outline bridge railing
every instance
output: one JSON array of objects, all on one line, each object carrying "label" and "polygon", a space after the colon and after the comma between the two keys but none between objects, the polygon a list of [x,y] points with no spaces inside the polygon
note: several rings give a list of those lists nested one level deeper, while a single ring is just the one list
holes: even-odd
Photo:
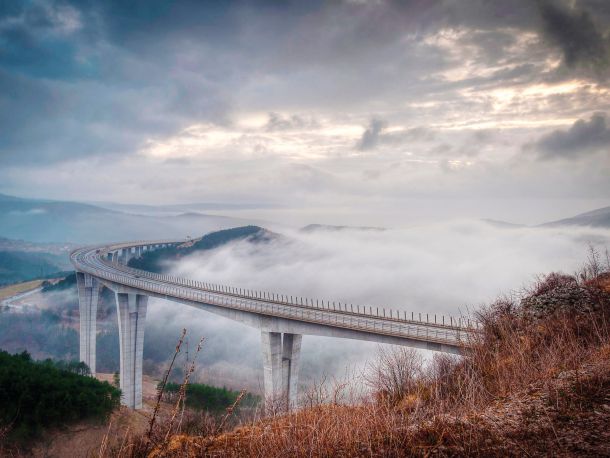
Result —
[{"label": "bridge railing", "polygon": [[461,330],[440,329],[426,326],[411,325],[373,318],[339,314],[326,310],[313,310],[286,305],[253,300],[245,298],[235,297],[209,291],[192,290],[183,286],[173,286],[150,279],[139,279],[125,276],[99,269],[92,269],[90,273],[110,281],[157,294],[168,298],[209,304],[239,310],[321,324],[399,337],[466,347],[470,332]]},{"label": "bridge railing", "polygon": [[[71,255],[76,267],[85,271],[92,268],[81,256],[87,255],[87,261],[93,261],[92,257],[98,262],[99,268],[92,269],[90,273],[115,282],[141,288],[164,288],[156,293],[168,295],[167,291],[171,291],[171,296],[189,300],[209,300],[211,296],[199,296],[203,294],[214,294],[215,300],[214,304],[228,306],[232,308],[251,307],[254,303],[258,313],[271,312],[279,312],[280,308],[283,316],[296,317],[306,322],[312,318],[317,322],[324,317],[323,321],[338,326],[342,324],[348,327],[384,333],[399,333],[395,335],[414,337],[424,337],[428,340],[441,340],[445,342],[461,342],[469,333],[476,332],[477,323],[470,320],[461,318],[438,319],[431,320],[428,314],[425,321],[422,314],[408,316],[405,311],[401,317],[399,310],[387,310],[371,306],[365,307],[332,302],[315,300],[213,284],[162,274],[158,274],[131,268],[123,264],[106,260],[105,254],[119,249],[130,248],[139,245],[158,245],[179,243],[174,241],[142,242],[113,245],[102,250],[88,249],[77,250]],[[123,271],[127,276],[114,274],[111,270]],[[151,281],[143,284],[144,278]],[[159,282],[164,285],[154,285]]]},{"label": "bridge railing", "polygon": [[363,306],[331,301],[317,300],[295,296],[289,296],[261,291],[257,291],[203,282],[162,274],[158,274],[131,268],[119,263],[112,263],[115,267],[134,275],[145,276],[152,279],[168,282],[186,287],[215,292],[243,298],[261,300],[280,304],[324,310],[347,314],[360,315],[401,322],[423,324],[434,327],[468,330],[476,329],[479,325],[475,321],[465,318],[446,317],[443,315],[415,313],[372,306]]}]

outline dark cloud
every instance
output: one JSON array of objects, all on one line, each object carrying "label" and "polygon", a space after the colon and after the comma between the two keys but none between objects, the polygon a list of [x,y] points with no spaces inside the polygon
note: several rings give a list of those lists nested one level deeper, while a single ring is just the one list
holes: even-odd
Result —
[{"label": "dark cloud", "polygon": [[541,138],[534,146],[538,151],[541,159],[549,159],[558,158],[575,159],[581,156],[592,152],[603,151],[610,152],[610,130],[604,113],[595,113],[588,121],[580,119],[573,124],[568,130],[557,130]]},{"label": "dark cloud", "polygon": [[94,63],[78,56],[78,46],[76,38],[81,27],[78,12],[71,8],[33,3],[28,7],[12,10],[9,16],[0,17],[0,66],[22,74],[38,77],[58,79],[69,79],[94,77],[96,71]]},{"label": "dark cloud", "polygon": [[[355,155],[354,161],[370,161],[366,170],[386,170],[382,162],[393,155],[408,154],[423,158],[469,156],[487,146],[493,161],[497,151],[507,149],[492,138],[484,142],[445,133],[446,126],[468,125],[472,120],[510,123],[512,116],[526,121],[535,110],[536,119],[580,115],[605,108],[599,101],[548,95],[529,103],[517,97],[507,105],[496,103],[492,90],[519,88],[559,81],[566,75],[548,76],[548,45],[536,42],[533,32],[540,33],[539,7],[532,0],[496,1],[483,0],[317,1],[247,1],[155,0],[128,2],[117,0],[43,0],[16,2],[0,1],[0,168],[17,165],[25,169],[98,156],[109,156],[108,164],[121,157],[135,156],[150,141],[161,146],[188,126],[207,124],[233,128],[252,114],[270,113],[263,130],[274,132],[315,129],[323,118],[325,127],[367,124],[360,139],[339,128],[320,141],[325,143],[322,155],[339,160],[343,148],[367,151],[378,149],[391,154]],[[591,12],[583,19],[572,10],[552,7],[545,14],[545,34],[558,45],[567,48],[566,62],[599,61],[600,44],[586,50],[583,44],[598,43],[610,19],[606,0],[578,0],[579,9]],[[573,47],[557,25],[566,14],[570,33],[578,37]],[[316,181],[317,174],[307,169],[293,171],[303,182]],[[230,148],[257,151],[255,139]],[[281,161],[271,149],[262,161]],[[572,24],[586,26],[595,23],[587,35]],[[192,164],[206,158],[193,150]],[[240,156],[227,147],[227,161]],[[134,157],[147,168],[148,155]],[[380,113],[384,119],[367,120],[370,113]],[[385,129],[386,121],[405,130]],[[139,174],[131,174],[129,180],[143,180]],[[315,143],[311,138],[301,144]]]},{"label": "dark cloud", "polygon": [[565,7],[555,2],[547,1],[540,1],[540,7],[541,15],[544,25],[543,29],[547,37],[561,49],[567,66],[572,67],[580,65],[593,68],[598,71],[603,71],[609,68],[610,50],[610,40],[599,29],[589,12],[583,9]]},{"label": "dark cloud", "polygon": [[364,151],[372,150],[376,148],[380,140],[381,135],[383,131],[387,126],[387,122],[381,119],[377,118],[373,118],[370,122],[368,127],[364,131],[360,140],[357,146],[359,150]]},{"label": "dark cloud", "polygon": [[[202,121],[226,122],[230,97],[213,79],[172,62],[176,54],[160,52],[158,35],[148,35],[148,49],[157,49],[156,55],[139,54],[119,45],[121,39],[128,40],[116,33],[109,15],[104,13],[107,2],[76,2],[72,5],[65,2],[42,1],[21,4],[12,8],[0,7],[0,163],[39,165],[98,155],[127,155],[136,153],[148,140],[173,133],[193,120]],[[157,22],[164,10],[153,15],[142,2],[142,12],[131,11],[134,29],[147,30],[143,25]]]}]

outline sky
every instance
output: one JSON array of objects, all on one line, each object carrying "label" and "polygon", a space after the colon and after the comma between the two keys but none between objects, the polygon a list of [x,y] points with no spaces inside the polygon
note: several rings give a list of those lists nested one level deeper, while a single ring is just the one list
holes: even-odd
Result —
[{"label": "sky", "polygon": [[610,3],[606,0],[441,0],[264,1],[0,1],[0,193],[71,200],[156,204],[199,202],[248,204],[252,215],[285,222],[402,226],[447,217],[487,217],[523,223],[539,223],[610,204]]}]

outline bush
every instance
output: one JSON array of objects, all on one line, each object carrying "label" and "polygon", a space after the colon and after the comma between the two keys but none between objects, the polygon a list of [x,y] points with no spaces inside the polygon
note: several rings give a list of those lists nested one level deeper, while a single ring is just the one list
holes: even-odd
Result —
[{"label": "bush", "polygon": [[[186,405],[197,410],[205,410],[211,413],[217,413],[222,412],[232,405],[236,400],[240,394],[239,392],[230,390],[226,388],[220,388],[204,384],[193,383],[186,386]],[[166,401],[173,402],[180,389],[180,385],[176,383],[166,383],[164,395]],[[250,407],[256,405],[259,401],[260,397],[247,393],[239,405],[246,407]]]},{"label": "bush", "polygon": [[536,318],[541,318],[562,311],[569,313],[578,313],[591,312],[597,309],[599,304],[595,299],[598,294],[591,286],[579,284],[575,277],[558,273],[551,273],[537,282],[527,296],[521,300],[521,305],[523,312]]},{"label": "bush", "polygon": [[419,381],[422,377],[423,358],[419,352],[412,348],[402,347],[385,347],[379,346],[378,348],[376,361],[371,365],[367,380],[368,384],[376,391],[378,400],[386,401],[393,405],[398,403],[410,393],[414,391]]},{"label": "bush", "polygon": [[8,435],[11,440],[23,441],[37,435],[47,428],[60,426],[86,419],[106,419],[115,408],[119,406],[120,398],[120,391],[109,384],[81,374],[88,373],[88,368],[81,363],[56,363],[50,360],[34,362],[26,351],[15,356],[0,350],[0,426],[11,428]]}]

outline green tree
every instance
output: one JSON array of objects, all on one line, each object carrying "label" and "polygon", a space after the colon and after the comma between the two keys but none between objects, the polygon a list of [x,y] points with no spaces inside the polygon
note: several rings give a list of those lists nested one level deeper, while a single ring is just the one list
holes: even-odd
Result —
[{"label": "green tree", "polygon": [[39,362],[33,361],[28,352],[12,355],[4,351],[0,351],[0,425],[11,425],[10,439],[24,441],[38,434],[47,427],[60,426],[90,418],[105,420],[120,403],[120,390],[109,384],[88,376],[89,368],[79,361],[65,362],[54,362],[50,359]]}]

